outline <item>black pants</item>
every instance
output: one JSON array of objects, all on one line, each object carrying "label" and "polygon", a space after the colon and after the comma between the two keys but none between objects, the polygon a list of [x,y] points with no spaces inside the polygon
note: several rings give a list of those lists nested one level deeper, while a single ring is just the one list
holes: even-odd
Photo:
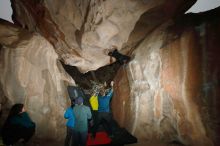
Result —
[{"label": "black pants", "polygon": [[120,57],[116,59],[120,64],[125,64],[129,62],[130,61],[130,57],[128,56],[123,55],[121,56]]},{"label": "black pants", "polygon": [[88,132],[87,131],[83,132],[75,131],[74,136],[74,146],[86,146]]},{"label": "black pants", "polygon": [[98,126],[102,124],[104,127],[106,131],[109,135],[112,135],[113,134],[112,131],[113,122],[111,113],[105,112],[98,112],[96,116],[97,116],[95,122],[94,120],[94,125],[92,131],[94,138],[96,135],[97,129],[100,127]]},{"label": "black pants", "polygon": [[119,50],[115,49],[114,51],[108,53],[108,55],[114,57],[116,60],[118,62],[122,65],[128,63],[130,60],[131,59],[130,56],[128,56],[124,55],[117,51]]},{"label": "black pants", "polygon": [[71,143],[71,146],[74,146],[74,140],[75,132],[73,128],[67,127],[67,131],[65,141],[65,146],[70,146]]},{"label": "black pants", "polygon": [[4,127],[2,135],[3,141],[4,144],[7,145],[15,144],[17,142],[21,139],[23,139],[25,144],[27,142],[28,142],[33,135],[34,135],[35,131],[35,127],[26,128],[26,127],[15,125],[9,125],[11,126]]},{"label": "black pants", "polygon": [[90,127],[91,130],[89,132],[91,131],[94,136],[95,134],[97,129],[94,128],[96,128],[95,125],[96,125],[98,121],[97,120],[98,114],[98,110],[96,110],[94,111],[93,109],[92,114],[92,123],[90,124],[91,128]]}]

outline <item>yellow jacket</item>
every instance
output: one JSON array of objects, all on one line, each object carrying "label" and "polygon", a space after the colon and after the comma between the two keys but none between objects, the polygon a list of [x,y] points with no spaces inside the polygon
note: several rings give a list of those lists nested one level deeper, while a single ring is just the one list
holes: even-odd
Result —
[{"label": "yellow jacket", "polygon": [[98,96],[96,95],[92,95],[89,100],[90,104],[92,108],[92,110],[97,111],[98,109]]}]

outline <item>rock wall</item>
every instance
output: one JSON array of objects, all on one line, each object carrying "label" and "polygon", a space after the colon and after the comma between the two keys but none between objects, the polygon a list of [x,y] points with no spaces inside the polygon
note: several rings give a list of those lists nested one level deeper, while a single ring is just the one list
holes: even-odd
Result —
[{"label": "rock wall", "polygon": [[[128,130],[137,137],[140,142],[155,140],[170,142],[177,141],[186,145],[198,146],[207,146],[218,145],[219,133],[219,98],[220,67],[219,62],[219,36],[220,32],[219,25],[219,9],[208,15],[182,15],[196,0],[185,1],[165,0],[154,1],[150,0],[105,0],[101,1],[93,0],[17,0],[11,0],[14,12],[13,17],[15,24],[19,25],[26,30],[11,25],[5,22],[0,22],[0,73],[0,86],[1,102],[3,106],[3,112],[12,104],[16,102],[24,102],[33,119],[37,124],[37,136],[44,138],[63,139],[64,133],[64,125],[63,112],[68,103],[68,98],[66,94],[66,85],[75,83],[64,71],[58,59],[69,65],[75,66],[83,73],[99,68],[110,63],[110,58],[106,54],[110,47],[114,45],[123,53],[131,55],[132,59],[130,63],[121,67],[115,78],[115,91],[112,103],[113,115],[120,125]],[[99,70],[97,74],[101,76],[103,72]],[[108,78],[103,75],[102,80]]]},{"label": "rock wall", "polygon": [[69,100],[67,95],[66,88],[66,84],[75,84],[72,78],[66,74],[58,60],[58,56],[53,47],[45,38],[36,33],[30,33],[9,23],[0,20],[0,42],[1,46],[0,51],[0,80],[1,90],[4,94],[0,95],[2,110],[4,114],[1,118],[1,125],[4,120],[8,112],[7,112],[11,106],[16,103],[24,103],[27,110],[31,117],[36,123],[37,127],[36,132],[36,136],[40,138],[50,138],[58,140],[64,139],[65,131],[65,121],[63,117],[64,110],[67,106]]},{"label": "rock wall", "polygon": [[[146,0],[135,1],[131,0],[109,0],[105,1],[89,0],[61,0],[44,0],[40,1],[32,0],[13,0],[12,3],[14,12],[14,20],[24,28],[26,28],[31,31],[36,31],[40,33],[53,44],[60,58],[67,64],[73,66],[77,66],[80,71],[84,73],[91,70],[95,70],[110,63],[109,58],[107,55],[107,51],[111,49],[112,46],[116,46],[120,50],[127,41],[131,32],[134,28],[136,23],[144,12],[151,10],[153,8],[160,6],[160,9],[168,9],[166,17],[170,17],[186,2],[182,0],[177,2],[174,0],[159,0],[155,1],[151,0],[146,1]],[[190,0],[188,3],[196,0]]]},{"label": "rock wall", "polygon": [[[219,37],[219,25],[218,12],[213,15],[197,17],[192,17],[190,20],[197,23],[188,23],[184,27],[184,21],[188,22],[188,18],[180,22],[168,21],[155,29],[143,40],[133,53],[134,58],[125,69],[119,71],[116,78],[117,89],[113,99],[113,115],[120,125],[127,128],[132,133],[142,142],[155,139],[169,142],[174,141],[178,141],[186,145],[205,146],[218,145],[219,131],[219,124],[216,122],[219,121],[219,110],[216,109],[219,105],[219,78],[220,68],[219,64],[218,49],[220,44],[217,40]],[[210,21],[203,21],[208,17]]]}]

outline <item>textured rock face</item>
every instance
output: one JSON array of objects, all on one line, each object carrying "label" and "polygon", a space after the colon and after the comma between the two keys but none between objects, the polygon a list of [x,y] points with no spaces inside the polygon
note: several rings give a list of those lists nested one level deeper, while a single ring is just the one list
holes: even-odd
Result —
[{"label": "textured rock face", "polygon": [[[9,24],[0,25],[0,37],[1,51],[0,56],[1,86],[0,95],[5,95],[0,99],[0,103],[6,103],[6,98],[9,104],[17,102],[25,102],[27,107],[38,126],[37,134],[45,138],[62,139],[64,135],[64,125],[63,112],[67,104],[65,81],[74,84],[73,80],[66,75],[57,59],[62,59],[65,63],[78,67],[82,73],[96,69],[109,63],[109,58],[105,51],[113,45],[117,46],[121,52],[131,55],[134,59],[127,65],[121,67],[115,78],[115,93],[112,102],[113,115],[120,125],[125,127],[143,143],[149,140],[159,140],[167,142],[178,141],[186,145],[199,146],[207,146],[218,145],[215,140],[219,139],[218,135],[220,130],[215,121],[219,122],[219,88],[220,67],[219,62],[219,14],[218,10],[207,22],[196,17],[192,19],[179,17],[195,0],[188,1],[178,0],[148,0],[105,0],[101,1],[95,0],[42,0],[13,0],[14,14],[15,19],[22,27],[34,32],[39,32],[44,38],[37,34],[29,32],[13,27]],[[96,75],[102,76],[99,71]],[[9,106],[5,104],[3,108]]]},{"label": "textured rock face", "polygon": [[113,112],[114,116],[120,124],[128,129],[142,141],[157,139],[167,141],[171,141],[175,140],[188,145],[198,145],[205,146],[218,145],[218,125],[214,122],[219,120],[219,112],[217,108],[219,105],[219,75],[220,71],[219,62],[219,58],[216,54],[220,54],[218,49],[220,44],[217,40],[219,37],[219,20],[217,16],[210,22],[204,22],[195,26],[189,23],[187,27],[175,27],[169,22],[163,24],[146,37],[136,49],[133,53],[135,57],[129,64],[126,70],[121,70],[117,75],[116,80],[118,89],[113,100]]},{"label": "textured rock face", "polygon": [[[32,34],[20,28],[14,27],[10,24],[0,21],[0,44],[2,45],[0,49],[0,79],[1,89],[4,94],[1,94],[1,103],[3,106],[3,113],[6,113],[8,107],[15,103],[24,103],[28,112],[37,125],[36,136],[46,138],[51,138],[59,140],[65,135],[63,114],[69,99],[66,94],[66,87],[67,83],[75,84],[71,77],[66,74],[58,60],[58,56],[53,47],[47,40],[38,34],[34,33]],[[1,117],[1,125],[4,118]]]},{"label": "textured rock face", "polygon": [[130,34],[139,18],[142,14],[150,9],[160,6],[161,9],[169,9],[169,10],[165,18],[172,16],[177,8],[183,4],[183,0],[177,2],[173,0],[165,0],[167,1],[159,0],[155,1],[151,0],[136,1],[132,0],[108,0],[104,1],[90,0],[61,0],[46,0],[42,1],[26,0],[14,0],[12,2],[15,12],[14,17],[21,26],[27,28],[31,31],[38,31],[53,44],[60,58],[62,58],[65,63],[73,66],[77,66],[81,72],[85,72],[97,69],[109,63],[109,58],[106,54],[106,50],[110,49],[113,45],[118,47],[119,51],[127,41]]}]

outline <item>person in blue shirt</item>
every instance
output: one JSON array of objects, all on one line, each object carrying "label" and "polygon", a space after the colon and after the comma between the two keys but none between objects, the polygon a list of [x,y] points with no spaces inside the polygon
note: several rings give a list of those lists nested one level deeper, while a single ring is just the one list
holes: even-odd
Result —
[{"label": "person in blue shirt", "polygon": [[8,117],[5,122],[2,129],[2,134],[3,142],[6,146],[15,144],[16,143],[20,141],[22,141],[22,143],[27,143],[34,134],[35,132],[35,123],[32,121],[27,112],[26,112],[23,104],[18,103],[18,104],[13,105],[11,109],[10,110]]},{"label": "person in blue shirt", "polygon": [[75,117],[73,112],[73,108],[75,104],[74,99],[71,102],[71,106],[67,108],[64,114],[64,118],[67,119],[66,125],[67,129],[67,131],[65,141],[65,146],[70,146],[71,143],[71,146],[73,146],[74,142],[74,136],[75,132],[74,128],[75,124]]},{"label": "person in blue shirt", "polygon": [[110,111],[110,102],[113,95],[113,87],[114,83],[112,80],[111,84],[111,88],[107,91],[106,92],[105,87],[102,88],[99,93],[98,98],[98,110],[97,119],[94,124],[94,126],[92,132],[92,138],[94,139],[96,135],[97,130],[100,124],[104,124],[105,129],[107,132],[110,138],[114,137],[113,136],[112,128],[113,124],[112,115]]}]

